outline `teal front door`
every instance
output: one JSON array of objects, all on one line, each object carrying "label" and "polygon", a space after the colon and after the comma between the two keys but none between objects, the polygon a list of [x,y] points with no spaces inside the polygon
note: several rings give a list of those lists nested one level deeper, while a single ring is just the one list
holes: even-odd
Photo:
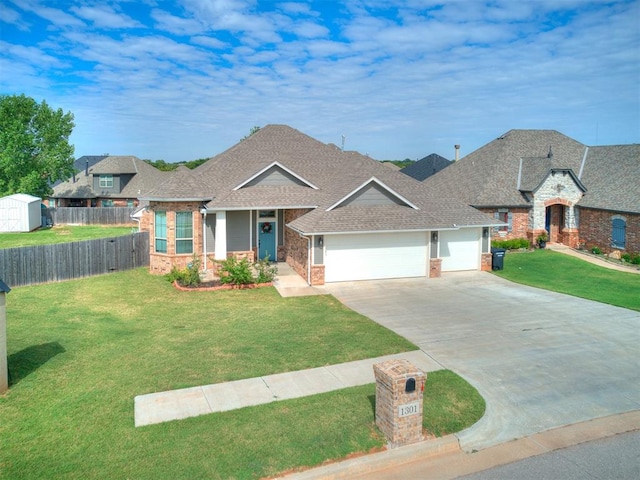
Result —
[{"label": "teal front door", "polygon": [[275,222],[266,222],[259,222],[258,227],[258,258],[261,260],[268,256],[271,261],[276,261],[277,258],[276,253],[276,235]]}]

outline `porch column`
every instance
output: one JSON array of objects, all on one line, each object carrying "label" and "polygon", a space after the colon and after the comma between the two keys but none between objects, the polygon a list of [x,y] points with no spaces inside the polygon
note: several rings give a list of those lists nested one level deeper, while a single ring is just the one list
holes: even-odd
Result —
[{"label": "porch column", "polygon": [[575,213],[575,209],[574,205],[569,205],[571,206],[566,207],[565,214],[564,225],[566,229],[570,229],[572,230],[577,228],[577,225]]},{"label": "porch column", "polygon": [[226,215],[226,211],[216,211],[215,249],[215,260],[225,260],[227,255]]}]

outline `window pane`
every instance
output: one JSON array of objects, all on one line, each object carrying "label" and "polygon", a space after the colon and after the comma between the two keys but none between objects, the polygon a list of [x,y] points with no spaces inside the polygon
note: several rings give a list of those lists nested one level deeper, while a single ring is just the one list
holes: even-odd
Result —
[{"label": "window pane", "polygon": [[155,214],[155,248],[156,252],[163,253],[167,253],[166,226],[166,212],[161,211],[157,211]]},{"label": "window pane", "polygon": [[192,240],[177,240],[176,243],[176,253],[178,254],[189,253],[193,253],[193,246]]},{"label": "window pane", "polygon": [[99,178],[100,187],[105,188],[109,188],[113,187],[113,176],[111,175],[101,175]]},{"label": "window pane", "polygon": [[156,239],[155,244],[156,246],[155,251],[159,253],[166,253],[167,251],[167,241],[163,239]]},{"label": "window pane", "polygon": [[193,237],[192,226],[192,212],[176,212],[176,238],[181,239],[189,238],[189,239]]}]

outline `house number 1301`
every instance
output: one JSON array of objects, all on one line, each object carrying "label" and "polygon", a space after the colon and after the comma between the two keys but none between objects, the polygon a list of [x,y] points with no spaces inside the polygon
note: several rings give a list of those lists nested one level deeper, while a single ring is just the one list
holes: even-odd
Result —
[{"label": "house number 1301", "polygon": [[420,413],[419,412],[419,403],[417,402],[401,405],[398,408],[398,416],[400,417],[404,417],[416,414]]}]

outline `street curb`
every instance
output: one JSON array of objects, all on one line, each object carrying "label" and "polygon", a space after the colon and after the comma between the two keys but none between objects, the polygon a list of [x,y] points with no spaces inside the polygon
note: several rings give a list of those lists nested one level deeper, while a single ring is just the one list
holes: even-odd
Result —
[{"label": "street curb", "polygon": [[297,472],[275,477],[276,479],[299,480],[336,480],[347,479],[357,475],[364,475],[384,469],[391,468],[416,461],[430,459],[442,455],[461,452],[457,438],[452,434],[435,439],[427,440],[410,445],[387,450],[325,465],[301,472]]},{"label": "street curb", "polygon": [[408,446],[385,451],[282,476],[275,478],[290,480],[340,480],[352,478],[384,479],[393,478],[401,478],[406,474],[420,472],[420,478],[452,479],[568,447],[633,431],[640,430],[640,409],[628,412],[584,421],[554,428],[490,447],[471,453],[464,452],[460,447],[454,434]]}]

